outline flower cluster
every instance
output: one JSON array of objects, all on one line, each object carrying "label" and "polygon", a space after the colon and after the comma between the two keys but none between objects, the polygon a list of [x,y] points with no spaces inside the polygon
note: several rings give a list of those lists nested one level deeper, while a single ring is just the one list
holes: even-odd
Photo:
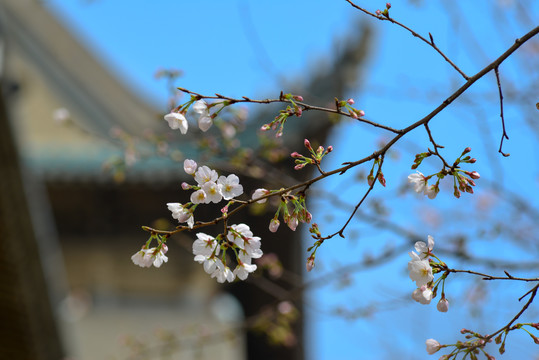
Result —
[{"label": "flower cluster", "polygon": [[[130,258],[133,262],[133,263],[141,267],[151,267],[152,265],[158,268],[164,263],[168,261],[168,257],[165,255],[168,250],[166,243],[166,239],[157,235],[153,234],[150,238],[142,248]],[[158,243],[157,247],[150,247],[151,242],[156,239]]]},{"label": "flower cluster", "polygon": [[[438,281],[434,282],[434,275],[438,270],[440,266],[446,266],[441,262],[435,262],[430,256],[437,258],[432,251],[434,247],[434,240],[432,236],[428,234],[428,243],[420,241],[416,242],[414,246],[417,253],[413,251],[409,252],[410,260],[408,264],[409,277],[415,282],[417,287],[412,294],[412,298],[421,304],[430,304],[431,300],[436,296],[438,286],[440,279],[444,285],[446,275],[443,275]],[[447,312],[449,307],[449,303],[442,288],[441,298],[436,308],[441,312]]]},{"label": "flower cluster", "polygon": [[180,223],[187,223],[188,227],[193,229],[194,221],[194,211],[199,204],[218,203],[222,200],[230,200],[242,194],[243,194],[243,187],[239,182],[239,178],[233,174],[226,176],[219,176],[217,172],[206,166],[199,167],[194,160],[186,159],[184,162],[184,169],[186,173],[193,176],[197,185],[182,184],[183,190],[195,190],[190,197],[190,202],[186,204],[176,203],[167,203],[167,207],[172,213],[172,217]]},{"label": "flower cluster", "polygon": [[192,98],[190,101],[164,116],[164,118],[167,122],[170,128],[174,130],[179,129],[182,134],[186,134],[188,130],[188,123],[185,115],[188,107],[194,102],[193,106],[193,110],[198,116],[197,122],[200,129],[205,132],[212,126],[215,115],[210,115],[209,108],[216,104],[209,105],[203,100],[194,100],[197,98]]},{"label": "flower cluster", "polygon": [[426,177],[421,172],[417,171],[417,173],[408,175],[409,182],[414,186],[414,190],[418,193],[422,193],[427,196],[431,199],[435,198],[439,191],[438,182],[434,185],[428,185],[428,181],[433,175]]},{"label": "flower cluster", "polygon": [[[220,234],[215,238],[204,233],[196,233],[197,239],[193,244],[193,248],[194,260],[202,264],[206,273],[210,274],[212,278],[216,278],[218,282],[223,283],[226,281],[231,282],[237,277],[242,280],[246,279],[248,275],[256,270],[257,266],[251,263],[253,258],[259,258],[264,254],[260,248],[261,244],[260,237],[254,236],[249,227],[245,224],[239,224],[228,227],[226,234]],[[234,254],[237,264],[233,271],[228,265],[230,260],[227,256],[227,251]]]}]

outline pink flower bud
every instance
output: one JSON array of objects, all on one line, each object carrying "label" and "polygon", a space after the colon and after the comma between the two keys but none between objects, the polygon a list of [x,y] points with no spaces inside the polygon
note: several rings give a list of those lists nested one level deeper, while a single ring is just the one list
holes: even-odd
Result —
[{"label": "pink flower bud", "polygon": [[278,219],[275,218],[271,220],[269,226],[269,230],[274,233],[277,231],[280,225],[280,223]]},{"label": "pink flower bud", "polygon": [[348,104],[352,105],[356,102],[351,98],[349,98],[347,101]]},{"label": "pink flower bud", "polygon": [[289,155],[293,158],[300,158],[303,156],[297,152],[294,152]]},{"label": "pink flower bud", "polygon": [[304,140],[304,145],[307,149],[312,151],[312,148],[309,140],[307,139]]},{"label": "pink flower bud", "polygon": [[262,131],[266,131],[270,129],[272,127],[268,124],[264,124],[260,129]]},{"label": "pink flower bud", "polygon": [[448,311],[449,303],[447,299],[445,298],[441,298],[437,305],[437,310],[441,312],[446,312]]},{"label": "pink flower bud", "polygon": [[305,99],[300,95],[295,95],[293,96],[296,101],[302,101]]},{"label": "pink flower bud", "polygon": [[309,273],[314,267],[315,265],[314,259],[315,260],[314,256],[312,255],[307,259],[306,268]]},{"label": "pink flower bud", "polygon": [[358,119],[359,116],[358,115],[355,111],[350,111],[350,114],[353,118]]},{"label": "pink flower bud", "polygon": [[475,158],[470,159],[468,162],[470,163],[474,163],[478,160]]},{"label": "pink flower bud", "polygon": [[386,8],[389,9],[391,8],[391,3],[387,2],[389,3],[386,3]]},{"label": "pink flower bud", "polygon": [[168,246],[166,244],[162,243],[161,246],[161,251],[164,255],[165,254],[168,252]]},{"label": "pink flower bud", "polygon": [[461,194],[458,188],[456,186],[454,190],[454,195],[456,198],[460,198]]},{"label": "pink flower bud", "polygon": [[360,117],[364,117],[365,116],[365,112],[363,110],[359,110],[358,114]]},{"label": "pink flower bud", "polygon": [[292,216],[288,219],[287,223],[288,227],[292,230],[295,231],[298,225],[298,220],[296,216]]},{"label": "pink flower bud", "polygon": [[468,147],[464,149],[463,154],[465,154],[471,152],[471,147]]},{"label": "pink flower bud", "polygon": [[478,179],[480,178],[480,174],[476,171],[472,171],[474,172],[467,172],[465,173],[473,179]]},{"label": "pink flower bud", "polygon": [[182,182],[181,186],[183,190],[189,190],[191,187],[192,186],[185,182]]},{"label": "pink flower bud", "polygon": [[379,181],[381,185],[385,187],[386,185],[386,181],[382,172],[380,172],[378,176],[378,181]]},{"label": "pink flower bud", "polygon": [[331,146],[328,146],[327,151],[327,153],[329,153],[333,151],[333,146],[329,145]]},{"label": "pink flower bud", "polygon": [[302,164],[297,164],[294,168],[294,170],[300,170],[306,166],[306,163],[300,163]]},{"label": "pink flower bud", "polygon": [[295,114],[297,117],[301,117],[302,115],[302,109],[301,107],[297,107],[296,112],[295,110]]},{"label": "pink flower bud", "polygon": [[376,13],[375,11],[376,15],[380,16],[382,13],[380,10],[376,10]]},{"label": "pink flower bud", "polygon": [[371,186],[373,185],[374,181],[374,177],[371,173],[367,178],[368,182],[368,185]]}]

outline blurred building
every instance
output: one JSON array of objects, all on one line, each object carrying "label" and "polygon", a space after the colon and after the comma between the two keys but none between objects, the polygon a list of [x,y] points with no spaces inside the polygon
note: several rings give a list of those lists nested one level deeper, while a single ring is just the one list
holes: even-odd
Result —
[{"label": "blurred building", "polygon": [[[296,344],[289,348],[269,346],[263,334],[246,333],[239,325],[264,308],[273,309],[301,280],[304,254],[297,233],[282,231],[279,241],[263,243],[264,253],[276,252],[293,280],[220,286],[193,261],[189,248],[193,233],[175,237],[169,247],[169,263],[159,268],[142,269],[132,264],[130,258],[148,238],[139,226],[153,224],[156,218],[171,219],[166,202],[187,202],[187,195],[179,186],[185,175],[180,162],[165,158],[140,161],[131,166],[130,142],[150,131],[159,132],[165,128],[160,111],[133,95],[106,70],[37,0],[3,0],[0,4],[1,73],[2,92],[0,109],[2,140],[0,171],[2,175],[0,225],[3,253],[1,259],[4,289],[0,293],[0,303],[8,312],[1,321],[0,358],[25,359],[82,359],[129,358],[130,354],[139,353],[141,359],[158,358],[169,350],[178,352],[171,358],[268,359],[301,359],[303,355],[301,322],[294,326]],[[315,75],[309,87],[312,95],[318,97],[340,95],[357,75],[357,65],[362,61],[369,34],[365,35],[341,54],[334,67]],[[319,122],[315,126],[298,123],[289,127],[295,138],[326,138],[329,122]],[[270,237],[266,226],[270,218],[246,214],[244,218],[256,235]],[[182,144],[183,157],[196,158],[196,138],[190,137],[190,143]],[[256,189],[263,182],[255,176],[242,182],[245,189]],[[301,291],[296,291],[292,301],[301,312]],[[107,172],[102,167],[107,163],[111,168]],[[207,336],[222,331],[223,336]]]}]

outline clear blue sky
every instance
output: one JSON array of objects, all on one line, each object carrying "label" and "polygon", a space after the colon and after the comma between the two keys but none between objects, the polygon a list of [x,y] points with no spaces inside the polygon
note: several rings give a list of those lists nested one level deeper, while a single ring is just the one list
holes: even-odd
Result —
[{"label": "clear blue sky", "polygon": [[[369,119],[400,127],[418,120],[435,107],[463,82],[433,50],[396,26],[369,20],[343,1],[189,1],[132,1],[127,7],[124,2],[105,0],[83,1],[53,0],[46,2],[120,78],[148,99],[163,106],[168,95],[163,83],[152,77],[158,68],[177,68],[185,72],[178,85],[198,92],[255,97],[273,96],[289,81],[306,74],[319,60],[331,58],[333,40],[346,34],[359,17],[375,25],[377,46],[373,52],[363,93],[352,94]],[[463,306],[466,283],[460,280],[452,282],[449,298],[452,304],[449,314],[438,314],[434,303],[427,307],[400,298],[415,289],[404,272],[408,256],[404,253],[392,264],[351,277],[353,284],[342,290],[332,283],[307,294],[309,315],[308,348],[309,359],[381,359],[405,353],[407,359],[425,359],[424,340],[433,337],[443,342],[456,341],[460,328],[486,325],[469,315],[476,310]],[[499,112],[493,76],[489,75],[472,88],[468,101],[484,102],[485,106],[472,112],[462,102],[451,107],[432,123],[432,130],[449,154],[456,154],[470,145],[479,161],[474,169],[486,179],[501,181],[507,186],[517,185],[537,207],[537,138],[528,136],[525,119],[517,108],[508,103],[506,108],[510,138],[505,149],[513,155],[503,160],[496,154],[500,133]],[[401,1],[394,3],[390,14],[425,36],[431,31],[436,42],[470,76],[500,54],[526,31],[518,25],[522,20],[510,4],[499,13],[493,12],[490,1],[458,1],[460,8],[443,6],[437,1],[416,1],[420,6]],[[444,222],[444,212],[434,208],[454,210],[457,206],[469,206],[470,195],[458,200],[451,198],[451,189],[441,193],[436,203],[411,195],[396,197],[416,153],[430,145],[423,130],[415,130],[415,142],[404,140],[384,168],[388,185],[387,189],[375,191],[374,196],[399,199],[388,203],[391,213],[387,217],[425,235],[432,234],[443,248],[443,238],[466,226],[477,226],[464,221],[436,226],[436,220]],[[317,269],[308,275],[315,278],[337,266],[358,260],[365,253],[378,254],[381,244],[395,244],[396,235],[367,228],[360,222],[351,228],[361,240],[333,240],[319,251]],[[380,137],[368,129],[347,124],[337,128],[331,140],[336,150],[328,159],[334,166],[369,154]],[[366,320],[345,320],[328,314],[333,305],[360,306],[373,303],[398,309],[378,312]],[[340,193],[353,206],[364,189],[353,185],[350,178],[328,182],[322,188]],[[497,309],[491,320],[491,328],[501,325],[514,309],[492,296],[487,309]],[[342,223],[322,220],[346,215],[326,212],[321,205],[314,213],[326,232],[339,228]],[[511,61],[500,68],[508,83],[518,78],[524,81],[521,62]],[[530,345],[529,337],[516,340],[507,350],[520,358],[531,358]],[[488,256],[493,244],[478,242],[478,253]],[[504,14],[513,20],[500,32],[497,18]],[[385,2],[362,1],[372,11],[384,6]],[[539,19],[537,2],[529,7],[529,17]],[[438,164],[433,162],[420,169],[425,173],[434,172]],[[496,249],[503,249],[504,236],[496,239]],[[517,258],[525,255],[512,248],[508,255]],[[514,286],[510,302],[519,297],[518,286]],[[424,223],[420,215],[426,212],[431,222]],[[484,132],[484,126],[491,129],[489,134]]]}]

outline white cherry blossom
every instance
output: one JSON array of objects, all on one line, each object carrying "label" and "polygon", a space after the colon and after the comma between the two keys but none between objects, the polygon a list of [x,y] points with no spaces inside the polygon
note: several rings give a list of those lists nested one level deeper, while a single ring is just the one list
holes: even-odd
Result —
[{"label": "white cherry blossom", "polygon": [[164,118],[168,123],[169,127],[174,130],[175,129],[179,129],[182,134],[186,134],[188,129],[188,123],[184,115],[180,113],[175,112],[171,112],[171,113],[165,115]]},{"label": "white cherry blossom", "polygon": [[237,225],[232,225],[227,235],[227,239],[231,242],[237,245],[241,249],[245,251],[249,257],[255,258],[259,258],[264,254],[260,248],[261,244],[261,238],[254,236],[249,227],[245,224],[239,224]]},{"label": "white cherry blossom", "polygon": [[209,202],[207,199],[206,193],[201,189],[192,193],[190,197],[190,201],[194,204],[208,203]]},{"label": "white cherry blossom", "polygon": [[417,288],[427,284],[434,279],[431,266],[429,264],[428,260],[421,260],[418,255],[413,252],[408,253],[413,258],[408,264],[409,276],[412,280],[416,282]]},{"label": "white cherry blossom", "polygon": [[226,177],[224,176],[220,176],[217,182],[219,186],[220,191],[222,195],[225,200],[229,200],[242,194],[243,192],[243,186],[239,182],[239,178],[235,174],[231,174]]},{"label": "white cherry blossom", "polygon": [[[254,200],[266,195],[270,192],[269,191],[265,189],[261,188],[257,189],[256,189],[252,196],[253,201]],[[261,199],[263,200],[256,201],[256,202],[261,204],[266,202],[268,200],[266,199]]]},{"label": "white cherry blossom", "polygon": [[193,105],[193,111],[198,114],[199,114],[198,124],[200,129],[204,132],[205,132],[212,126],[213,122],[206,103],[204,100],[197,100]]},{"label": "white cherry blossom", "polygon": [[432,289],[424,285],[424,286],[420,287],[413,291],[412,296],[413,299],[421,304],[425,305],[430,304],[431,300],[432,300],[433,294]]},{"label": "white cherry blossom", "polygon": [[168,210],[169,209],[172,213],[172,217],[180,222],[180,223],[187,222],[187,223],[191,229],[192,228],[194,224],[194,220],[192,212],[191,212],[184,207],[181,203],[167,203]]},{"label": "white cherry blossom", "polygon": [[201,166],[203,167],[199,167],[195,173],[195,180],[199,185],[203,185],[205,183],[210,181],[217,182],[218,178],[218,175],[216,171],[211,169],[210,168],[206,166]]},{"label": "white cherry blossom", "polygon": [[207,203],[211,202],[215,203],[219,203],[222,199],[223,198],[219,190],[219,188],[218,184],[212,181],[208,181],[202,185],[202,191],[204,191],[206,198],[205,202]]},{"label": "white cherry blossom", "polygon": [[411,174],[408,177],[409,182],[414,186],[414,190],[418,193],[425,193],[427,185],[427,180],[426,178],[421,172],[417,171],[417,173]]},{"label": "white cherry blossom", "polygon": [[197,163],[193,160],[189,159],[185,159],[187,160],[184,160],[184,170],[187,174],[192,175],[194,174],[197,168]]},{"label": "white cherry blossom", "polygon": [[141,267],[151,267],[152,263],[155,267],[159,268],[163,263],[168,261],[168,257],[165,254],[167,250],[167,246],[163,244],[158,250],[158,248],[142,249],[136,253],[131,257],[133,263]]},{"label": "white cherry blossom", "polygon": [[434,246],[434,240],[432,236],[428,234],[428,244],[422,241],[419,241],[414,244],[414,247],[417,252],[420,259],[422,260],[427,258],[428,257],[428,253],[431,252]]},{"label": "white cherry blossom", "polygon": [[197,239],[195,240],[192,247],[193,249],[193,253],[195,256],[194,260],[200,263],[202,263],[207,260],[213,255],[219,255],[220,247],[219,249],[218,244],[215,238],[211,236],[204,233],[196,233]]},{"label": "white cherry blossom", "polygon": [[229,267],[225,265],[220,261],[216,263],[217,267],[211,275],[211,278],[216,278],[216,280],[220,283],[224,283],[225,281],[232,282],[235,278],[235,274],[231,271]]}]

